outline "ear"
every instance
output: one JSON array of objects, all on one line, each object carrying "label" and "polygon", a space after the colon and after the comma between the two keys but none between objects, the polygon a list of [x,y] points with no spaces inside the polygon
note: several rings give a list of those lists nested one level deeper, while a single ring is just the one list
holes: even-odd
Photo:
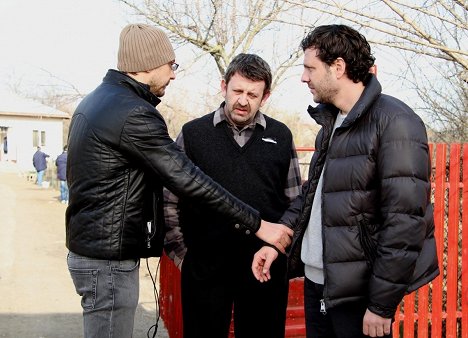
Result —
[{"label": "ear", "polygon": [[343,58],[339,57],[334,61],[334,64],[336,73],[336,77],[339,79],[340,78],[346,74],[346,63]]},{"label": "ear", "polygon": [[224,79],[222,79],[221,84],[221,89],[222,95],[225,99],[226,98],[227,88],[227,84]]},{"label": "ear", "polygon": [[260,105],[260,107],[262,107],[270,96],[271,94],[271,92],[269,91],[265,93],[264,92]]}]

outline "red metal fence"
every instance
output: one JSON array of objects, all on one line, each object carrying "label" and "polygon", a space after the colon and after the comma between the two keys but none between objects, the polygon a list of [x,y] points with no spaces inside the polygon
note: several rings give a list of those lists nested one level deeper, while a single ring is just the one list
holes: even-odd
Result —
[{"label": "red metal fence", "polygon": [[[434,144],[430,146],[433,170],[432,175],[432,187],[438,256],[442,274],[431,283],[406,296],[401,304],[393,325],[393,337],[414,338],[468,338],[468,213],[462,212],[468,209],[468,143],[463,144]],[[161,315],[171,338],[182,338],[182,317],[180,301],[180,272],[165,255],[161,260],[160,284],[161,290]],[[302,279],[295,279],[290,282],[290,287],[286,326],[286,337],[305,337],[302,291],[303,285]],[[311,148],[298,148],[298,151],[311,151]]]}]

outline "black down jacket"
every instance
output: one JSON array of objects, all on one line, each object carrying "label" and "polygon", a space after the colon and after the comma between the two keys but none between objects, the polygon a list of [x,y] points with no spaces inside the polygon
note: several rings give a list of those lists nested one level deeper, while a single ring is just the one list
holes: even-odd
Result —
[{"label": "black down jacket", "polygon": [[[149,87],[118,71],[109,70],[102,83],[80,103],[73,116],[69,132],[67,177],[70,193],[69,205],[66,214],[66,244],[69,250],[80,255],[102,259],[120,260],[161,255],[163,235],[162,192],[163,185],[178,195],[193,199],[230,220],[227,224],[239,223],[235,228],[247,234],[254,234],[258,229],[261,221],[258,212],[228,193],[195,166],[169,136],[164,119],[154,107],[161,101],[149,91]],[[148,221],[151,226],[148,232]]]},{"label": "black down jacket", "polygon": [[295,236],[289,254],[289,278],[304,276],[304,267],[300,257],[302,239],[309,220],[314,194],[321,172],[325,165],[322,196],[322,230],[324,275],[325,279],[324,298],[326,306],[330,307],[350,301],[367,300],[369,310],[386,318],[392,317],[403,296],[435,278],[439,273],[434,235],[433,209],[430,200],[430,167],[426,132],[423,122],[407,105],[392,97],[381,94],[381,86],[373,76],[360,98],[329,142],[338,110],[334,106],[320,105],[314,109],[309,106],[309,114],[323,127],[316,138],[316,150],[311,161],[309,180],[304,184],[302,193],[283,216],[280,222],[295,228]]}]

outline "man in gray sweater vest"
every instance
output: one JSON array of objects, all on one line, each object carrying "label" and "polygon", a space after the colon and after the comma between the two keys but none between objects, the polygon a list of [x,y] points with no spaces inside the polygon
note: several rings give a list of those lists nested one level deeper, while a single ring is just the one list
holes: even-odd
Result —
[{"label": "man in gray sweater vest", "polygon": [[[261,284],[255,279],[250,270],[253,254],[265,244],[259,240],[220,226],[224,221],[206,209],[184,198],[177,199],[173,194],[166,194],[166,223],[170,229],[167,233],[165,247],[167,253],[179,266],[183,258],[182,273],[182,286],[183,330],[185,338],[228,338],[232,313],[234,310],[234,329],[236,338],[283,338],[285,333],[285,319],[288,294],[288,280],[286,274],[286,258],[283,254],[272,267],[272,274],[276,277],[271,283]],[[284,124],[265,115],[259,110],[270,96],[271,74],[268,64],[256,54],[240,54],[232,60],[221,83],[221,88],[225,100],[216,111],[188,123],[183,128],[177,142],[193,162],[235,196],[259,210],[262,218],[273,222],[279,219],[299,192],[300,184],[300,172],[291,132]]]}]

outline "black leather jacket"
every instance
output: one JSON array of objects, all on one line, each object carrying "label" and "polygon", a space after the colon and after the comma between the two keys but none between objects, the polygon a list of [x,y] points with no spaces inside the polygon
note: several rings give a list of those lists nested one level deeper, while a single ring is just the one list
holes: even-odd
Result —
[{"label": "black leather jacket", "polygon": [[373,76],[360,98],[329,142],[338,110],[331,105],[320,105],[316,108],[309,107],[309,114],[323,127],[316,138],[316,151],[311,161],[309,179],[304,185],[302,193],[279,221],[294,228],[295,234],[288,257],[290,278],[304,275],[304,265],[300,258],[302,241],[309,219],[316,188],[323,168],[322,212],[323,267],[325,280],[324,297],[326,306],[330,307],[350,301],[367,300],[369,309],[380,316],[388,318],[392,317],[403,296],[435,278],[439,273],[434,235],[433,209],[431,199],[429,154],[425,129],[422,121],[407,105],[392,97],[381,94],[381,86]]},{"label": "black leather jacket", "polygon": [[69,205],[66,214],[66,244],[69,250],[80,255],[102,259],[118,260],[161,255],[163,238],[162,191],[163,185],[176,194],[188,198],[208,207],[228,219],[227,223],[249,235],[254,234],[260,226],[260,217],[257,211],[228,193],[194,165],[173,141],[168,134],[164,119],[154,107],[161,101],[149,91],[149,87],[118,71],[109,70],[102,83],[79,104],[73,116],[69,131],[67,176],[70,193]]}]

